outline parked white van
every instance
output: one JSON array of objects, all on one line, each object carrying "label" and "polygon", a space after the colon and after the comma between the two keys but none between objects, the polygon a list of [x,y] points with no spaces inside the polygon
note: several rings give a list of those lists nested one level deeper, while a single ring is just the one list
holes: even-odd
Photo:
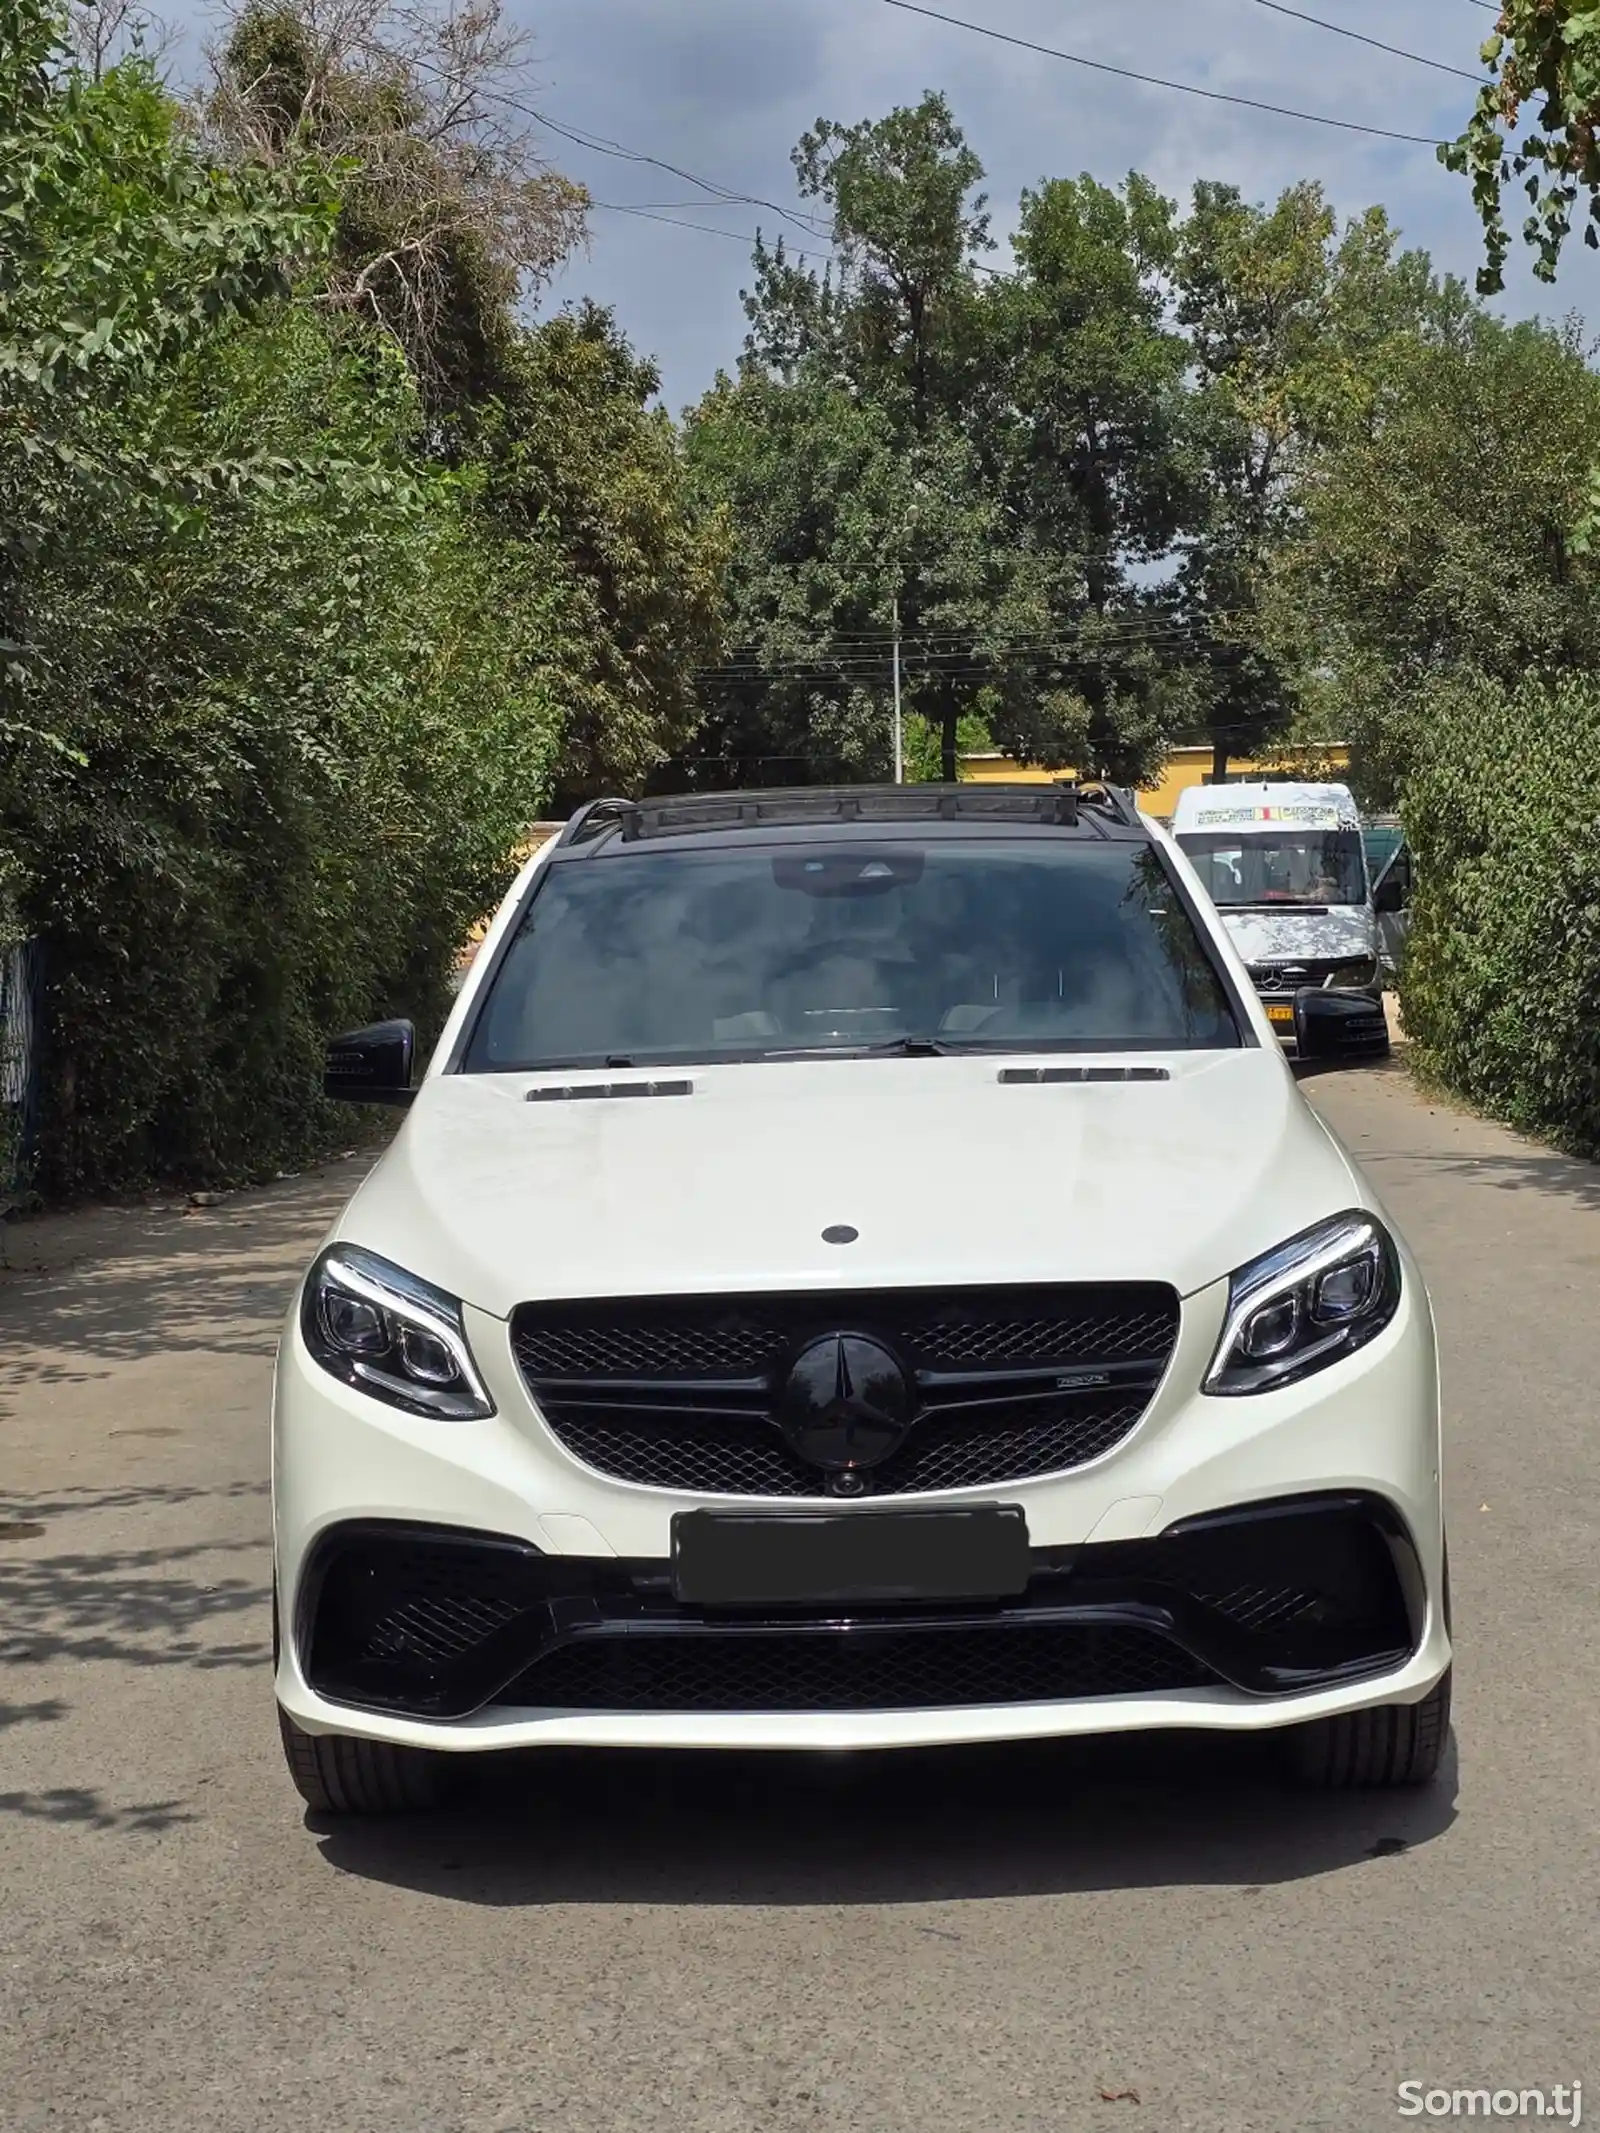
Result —
[{"label": "parked white van", "polygon": [[1376,1009],[1369,1042],[1351,1047],[1384,1051],[1381,947],[1359,811],[1347,786],[1273,781],[1193,788],[1180,794],[1172,832],[1217,908],[1282,1039],[1292,1047],[1295,1039],[1295,997],[1308,989],[1368,996]]}]

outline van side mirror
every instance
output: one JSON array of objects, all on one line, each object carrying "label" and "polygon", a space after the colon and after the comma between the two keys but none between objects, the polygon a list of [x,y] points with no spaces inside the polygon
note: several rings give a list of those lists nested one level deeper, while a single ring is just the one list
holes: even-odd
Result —
[{"label": "van side mirror", "polygon": [[1374,892],[1374,908],[1379,915],[1397,915],[1407,907],[1407,883],[1401,869],[1397,866],[1391,868]]},{"label": "van side mirror", "polygon": [[1382,1055],[1388,1051],[1390,1042],[1387,1019],[1382,1003],[1364,995],[1303,988],[1294,998],[1296,1044],[1300,1059],[1308,1060]]},{"label": "van side mirror", "polygon": [[415,1093],[411,1085],[416,1044],[415,1025],[408,1019],[397,1019],[371,1025],[335,1038],[327,1047],[324,1082],[324,1095],[336,1100],[402,1107],[410,1103]]}]

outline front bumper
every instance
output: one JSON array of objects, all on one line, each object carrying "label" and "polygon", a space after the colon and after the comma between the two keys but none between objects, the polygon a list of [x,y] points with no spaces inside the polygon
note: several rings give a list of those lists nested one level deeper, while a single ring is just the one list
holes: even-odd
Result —
[{"label": "front bumper", "polygon": [[1248,1399],[1209,1399],[1195,1392],[1220,1329],[1225,1283],[1187,1300],[1169,1370],[1139,1428],[1110,1454],[1068,1475],[914,1501],[1010,1501],[1026,1508],[1034,1571],[1027,1593],[1010,1607],[856,1612],[846,1620],[709,1616],[674,1603],[668,1572],[672,1515],[703,1499],[608,1479],[579,1464],[544,1428],[520,1379],[505,1323],[469,1310],[469,1337],[500,1411],[485,1422],[445,1425],[400,1414],[336,1383],[308,1359],[292,1320],[279,1353],[274,1426],[275,1572],[285,1627],[275,1680],[279,1702],[301,1728],[462,1750],[562,1745],[831,1748],[949,1743],[1180,1726],[1252,1731],[1428,1693],[1450,1662],[1444,1614],[1436,1375],[1432,1331],[1420,1282],[1410,1266],[1400,1314],[1369,1349],[1302,1385]]}]

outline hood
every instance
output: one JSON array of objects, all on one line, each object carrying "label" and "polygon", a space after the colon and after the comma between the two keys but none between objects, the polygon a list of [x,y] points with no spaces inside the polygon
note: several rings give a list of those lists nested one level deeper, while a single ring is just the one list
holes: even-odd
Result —
[{"label": "hood", "polygon": [[1222,912],[1224,925],[1240,956],[1248,965],[1346,958],[1354,960],[1375,955],[1377,946],[1376,920],[1369,905],[1337,906],[1319,912]]},{"label": "hood", "polygon": [[[693,1066],[691,1095],[527,1102],[530,1087],[602,1081],[604,1075],[441,1075],[425,1080],[396,1140],[346,1209],[336,1231],[502,1318],[522,1300],[819,1287],[1154,1279],[1190,1293],[1360,1195],[1350,1165],[1308,1108],[1274,1047],[1140,1059],[1168,1069],[1168,1081],[1005,1085],[996,1058],[885,1059]],[[842,1247],[821,1240],[830,1225],[855,1227],[859,1240]]]}]

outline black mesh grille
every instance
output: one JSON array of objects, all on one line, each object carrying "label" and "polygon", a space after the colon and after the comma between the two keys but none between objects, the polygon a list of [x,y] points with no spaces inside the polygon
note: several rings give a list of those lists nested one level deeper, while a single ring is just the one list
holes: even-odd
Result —
[{"label": "black mesh grille", "polygon": [[[1111,1450],[1137,1425],[1173,1349],[1180,1317],[1176,1292],[1155,1283],[1014,1289],[873,1292],[627,1301],[523,1306],[513,1318],[513,1346],[526,1383],[553,1432],[585,1464],[628,1482],[697,1494],[793,1497],[825,1494],[827,1477],[792,1451],[780,1428],[779,1398],[786,1370],[804,1341],[831,1330],[869,1333],[896,1351],[914,1381],[919,1416],[906,1441],[883,1465],[861,1470],[855,1494],[892,1495],[994,1485],[1070,1470]],[[1048,1374],[1058,1370],[1080,1380],[1104,1374],[1111,1382],[1056,1386]]]},{"label": "black mesh grille", "polygon": [[1038,1317],[981,1316],[973,1312],[934,1320],[916,1329],[921,1358],[935,1368],[961,1370],[1131,1361],[1169,1352],[1176,1331],[1174,1311],[1136,1308],[1095,1313],[1064,1313]]},{"label": "black mesh grille", "polygon": [[[864,1492],[877,1495],[928,1492],[1018,1481],[1079,1466],[1117,1445],[1140,1419],[1145,1400],[1075,1401],[1063,1412],[969,1423],[928,1420],[899,1454],[862,1476]],[[775,1427],[740,1431],[678,1427],[666,1432],[620,1419],[594,1418],[577,1411],[562,1412],[557,1433],[578,1458],[599,1470],[640,1484],[696,1493],[788,1497],[818,1496],[825,1483],[817,1469],[796,1459]]]},{"label": "black mesh grille", "polygon": [[1316,1593],[1295,1587],[1260,1588],[1245,1586],[1222,1594],[1199,1593],[1195,1596],[1249,1632],[1263,1634],[1299,1623],[1319,1620],[1328,1612],[1327,1605]]},{"label": "black mesh grille", "polygon": [[544,1378],[595,1378],[745,1376],[766,1370],[777,1333],[773,1328],[754,1321],[711,1317],[679,1323],[661,1319],[592,1324],[543,1321],[525,1322],[520,1313],[516,1339],[518,1358],[526,1375]]},{"label": "black mesh grille", "polygon": [[527,1672],[501,1696],[502,1703],[589,1710],[758,1711],[930,1708],[1024,1703],[1191,1688],[1216,1680],[1203,1665],[1160,1637],[1128,1627],[1040,1626],[999,1630],[961,1629],[854,1634],[777,1634],[676,1637],[596,1637],[560,1648]]}]

